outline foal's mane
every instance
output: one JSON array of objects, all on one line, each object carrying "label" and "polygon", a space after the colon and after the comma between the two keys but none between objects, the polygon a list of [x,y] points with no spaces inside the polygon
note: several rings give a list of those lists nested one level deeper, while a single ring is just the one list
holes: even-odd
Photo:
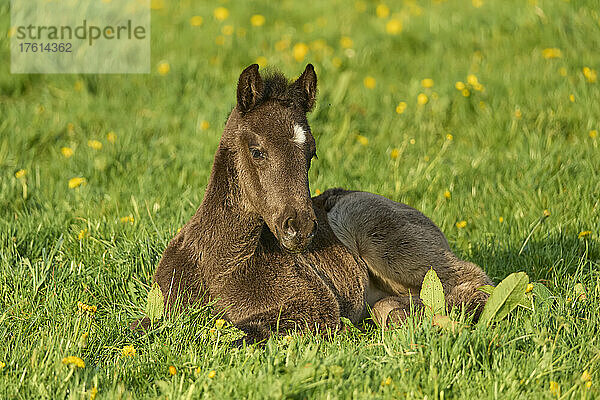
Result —
[{"label": "foal's mane", "polygon": [[276,70],[268,70],[262,75],[264,88],[262,95],[257,105],[259,105],[269,101],[274,101],[285,107],[296,107],[300,108],[305,96],[303,89],[298,85],[291,82],[280,72]]}]

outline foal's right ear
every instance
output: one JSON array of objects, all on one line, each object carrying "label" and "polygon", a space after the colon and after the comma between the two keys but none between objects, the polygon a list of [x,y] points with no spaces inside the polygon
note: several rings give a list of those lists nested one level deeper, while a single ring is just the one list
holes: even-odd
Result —
[{"label": "foal's right ear", "polygon": [[261,100],[264,85],[261,77],[258,71],[259,67],[258,64],[253,64],[246,68],[241,74],[239,78],[237,90],[237,109],[243,114],[248,112],[254,108]]}]

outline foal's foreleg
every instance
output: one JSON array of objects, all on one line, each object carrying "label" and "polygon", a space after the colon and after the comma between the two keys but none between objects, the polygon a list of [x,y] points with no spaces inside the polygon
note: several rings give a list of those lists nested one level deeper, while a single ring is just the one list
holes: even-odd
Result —
[{"label": "foal's foreleg", "polygon": [[273,334],[284,334],[299,329],[325,333],[339,329],[340,323],[339,307],[335,304],[329,304],[308,299],[295,299],[286,303],[280,307],[274,307],[262,312],[257,313],[238,321],[232,322],[236,327],[244,332],[246,336],[243,340],[249,344],[265,341]]}]

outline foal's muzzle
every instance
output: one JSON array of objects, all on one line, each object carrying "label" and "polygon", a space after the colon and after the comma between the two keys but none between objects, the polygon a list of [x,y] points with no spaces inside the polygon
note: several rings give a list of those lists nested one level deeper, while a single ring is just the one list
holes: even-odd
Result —
[{"label": "foal's muzzle", "polygon": [[299,213],[292,209],[291,212],[284,213],[284,216],[278,226],[280,244],[286,249],[293,252],[300,252],[306,249],[316,234],[317,233],[318,223],[313,211],[307,212]]}]

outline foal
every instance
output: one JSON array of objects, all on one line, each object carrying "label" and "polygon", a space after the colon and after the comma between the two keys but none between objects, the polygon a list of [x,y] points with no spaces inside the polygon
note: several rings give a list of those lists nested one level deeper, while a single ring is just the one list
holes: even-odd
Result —
[{"label": "foal", "polygon": [[[264,341],[275,330],[288,331],[298,327],[314,330],[337,330],[342,316],[357,324],[368,315],[368,304],[384,311],[402,312],[406,307],[394,300],[399,294],[382,285],[367,258],[340,241],[330,225],[323,198],[310,199],[308,171],[316,150],[306,115],[314,106],[318,79],[310,63],[297,81],[290,83],[281,73],[262,78],[255,63],[245,69],[239,77],[236,106],[229,116],[217,151],[204,199],[194,216],[171,241],[165,251],[154,276],[164,296],[167,310],[173,309],[176,299],[185,307],[193,302],[215,300],[217,310],[223,312],[226,319],[246,333],[246,342]],[[150,320],[144,319],[133,324],[135,328],[145,328]],[[429,267],[423,267],[423,276]]]}]

